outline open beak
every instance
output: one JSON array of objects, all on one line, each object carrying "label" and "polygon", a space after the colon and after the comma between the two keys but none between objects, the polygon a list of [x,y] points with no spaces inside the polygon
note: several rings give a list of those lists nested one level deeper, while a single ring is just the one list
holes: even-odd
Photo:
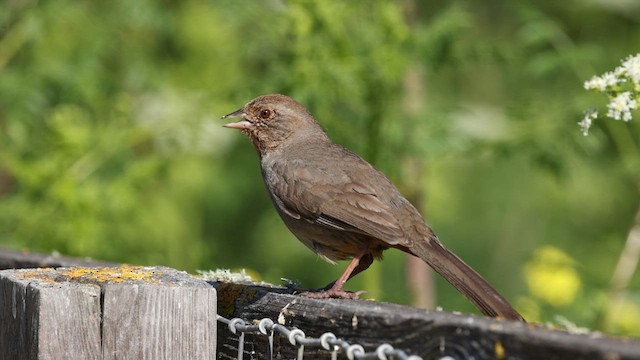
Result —
[{"label": "open beak", "polygon": [[244,119],[242,121],[229,123],[223,125],[224,127],[242,130],[248,129],[252,127],[253,123],[243,118],[246,116],[247,115],[243,112],[243,108],[233,112],[222,117],[222,119],[238,117],[240,117]]}]

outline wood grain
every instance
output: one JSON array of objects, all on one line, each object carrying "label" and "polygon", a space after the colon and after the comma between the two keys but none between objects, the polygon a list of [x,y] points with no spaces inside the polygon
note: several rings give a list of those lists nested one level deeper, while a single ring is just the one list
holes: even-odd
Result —
[{"label": "wood grain", "polygon": [[104,359],[211,359],[215,358],[216,342],[216,303],[215,294],[210,287],[204,287],[195,282],[171,287],[171,282],[160,285],[128,285],[110,284],[104,287],[103,342],[103,351]]},{"label": "wood grain", "polygon": [[0,270],[0,359],[214,359],[216,352],[216,291],[210,285],[185,273],[170,268],[121,266],[116,268],[75,268]]},{"label": "wood grain", "polygon": [[[338,337],[352,344],[360,344],[369,352],[383,343],[388,343],[410,355],[418,355],[426,359],[439,359],[448,356],[454,359],[545,359],[551,360],[578,359],[640,359],[640,342],[636,339],[608,337],[598,333],[578,334],[553,329],[540,325],[498,320],[484,317],[425,310],[393,304],[362,300],[311,299],[290,295],[283,289],[247,284],[215,283],[219,295],[218,304],[221,315],[228,318],[237,317],[249,320],[267,317],[285,326],[301,328],[308,336],[318,337],[325,332],[332,332]],[[236,359],[238,337],[221,325],[219,332],[218,359]],[[246,335],[245,340],[245,359],[264,359],[267,355],[267,338],[261,335]],[[275,336],[274,341],[274,359],[295,359],[297,349],[281,336]],[[328,353],[323,350],[305,348],[305,358],[328,358]],[[338,358],[347,359],[342,353]]]},{"label": "wood grain", "polygon": [[47,278],[35,278],[25,279],[22,275],[29,272],[22,270],[0,272],[0,324],[0,359],[98,359],[100,352],[100,289],[97,285],[50,282]]}]

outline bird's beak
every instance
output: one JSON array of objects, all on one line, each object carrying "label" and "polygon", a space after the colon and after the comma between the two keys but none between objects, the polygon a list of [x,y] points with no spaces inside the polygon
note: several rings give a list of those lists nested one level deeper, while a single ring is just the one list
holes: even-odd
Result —
[{"label": "bird's beak", "polygon": [[[242,119],[244,120],[238,122],[234,122],[223,125],[224,127],[237,129],[241,130],[248,129],[253,126],[253,123],[245,119]],[[244,118],[246,115],[243,110],[244,109],[240,109],[238,110],[233,112],[222,117],[222,119],[237,117],[239,117]]]}]

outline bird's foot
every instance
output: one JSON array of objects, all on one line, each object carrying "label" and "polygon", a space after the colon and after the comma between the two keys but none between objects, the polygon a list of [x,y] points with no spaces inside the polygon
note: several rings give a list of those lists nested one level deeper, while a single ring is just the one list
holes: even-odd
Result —
[{"label": "bird's foot", "polygon": [[358,299],[360,295],[367,293],[368,292],[363,290],[359,291],[353,292],[340,289],[327,289],[329,290],[313,291],[306,291],[298,294],[301,296],[314,299],[325,299],[329,298],[346,299]]}]

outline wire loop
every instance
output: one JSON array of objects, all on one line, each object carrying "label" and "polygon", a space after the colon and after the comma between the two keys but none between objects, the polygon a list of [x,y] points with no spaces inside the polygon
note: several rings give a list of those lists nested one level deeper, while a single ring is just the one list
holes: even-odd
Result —
[{"label": "wire loop", "polygon": [[385,343],[378,346],[377,350],[376,348],[376,353],[379,359],[382,360],[388,360],[387,357],[387,353],[391,352],[395,349],[389,344]]}]

